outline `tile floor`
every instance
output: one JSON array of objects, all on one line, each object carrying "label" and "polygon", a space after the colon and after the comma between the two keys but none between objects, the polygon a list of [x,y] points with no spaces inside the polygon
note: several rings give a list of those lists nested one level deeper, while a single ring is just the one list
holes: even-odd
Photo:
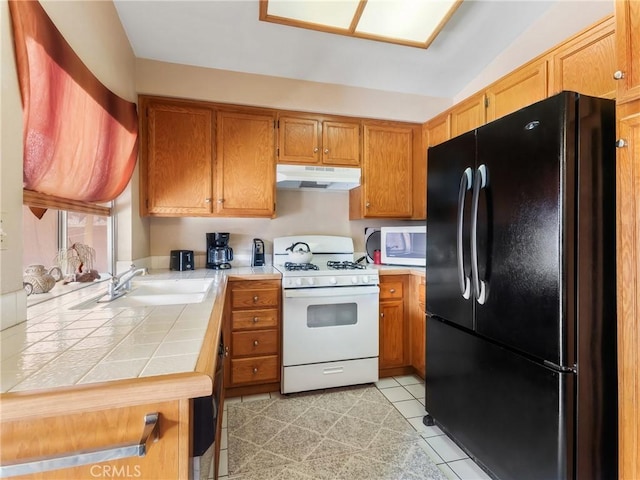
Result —
[{"label": "tile floor", "polygon": [[[453,480],[490,480],[489,476],[483,471],[452,441],[436,426],[428,427],[423,424],[425,395],[424,388],[424,382],[415,375],[383,378],[375,384],[378,390],[415,429],[420,446],[448,479]],[[246,402],[282,398],[278,392],[227,399],[225,403],[220,460],[220,480],[233,480],[235,476],[229,476],[228,439],[228,406],[238,402]],[[417,478],[408,474],[404,478]],[[209,478],[214,479],[212,470]]]}]

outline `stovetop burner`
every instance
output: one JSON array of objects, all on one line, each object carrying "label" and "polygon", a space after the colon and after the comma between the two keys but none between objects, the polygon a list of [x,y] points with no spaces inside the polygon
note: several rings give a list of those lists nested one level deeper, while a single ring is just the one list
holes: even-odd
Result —
[{"label": "stovetop burner", "polygon": [[309,263],[303,263],[285,262],[284,266],[286,271],[300,271],[315,270],[319,270],[319,267],[317,265]]},{"label": "stovetop burner", "polygon": [[327,266],[329,269],[342,270],[366,269],[367,267],[364,265],[353,262],[347,261],[327,261]]}]

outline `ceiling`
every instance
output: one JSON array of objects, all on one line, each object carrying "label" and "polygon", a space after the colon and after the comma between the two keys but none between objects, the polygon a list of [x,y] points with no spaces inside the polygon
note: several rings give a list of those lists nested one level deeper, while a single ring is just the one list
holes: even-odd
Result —
[{"label": "ceiling", "polygon": [[[530,26],[554,8],[560,2],[537,0],[465,0],[427,50],[259,21],[259,0],[212,0],[204,1],[170,0],[143,1],[115,0],[115,5],[136,57],[189,65],[411,94],[451,98],[459,92]],[[576,8],[583,8],[593,2],[559,0]],[[585,24],[559,38],[565,38],[588,24]],[[541,52],[548,48],[541,38]]]}]

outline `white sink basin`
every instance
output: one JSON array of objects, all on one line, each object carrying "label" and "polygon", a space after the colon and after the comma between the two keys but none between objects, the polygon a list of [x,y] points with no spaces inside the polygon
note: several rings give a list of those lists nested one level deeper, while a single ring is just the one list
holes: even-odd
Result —
[{"label": "white sink basin", "polygon": [[124,295],[112,301],[107,301],[105,296],[97,297],[76,305],[71,309],[110,308],[139,307],[199,303],[203,301],[213,283],[213,279],[178,279],[176,280],[135,280],[131,282],[131,290]]}]

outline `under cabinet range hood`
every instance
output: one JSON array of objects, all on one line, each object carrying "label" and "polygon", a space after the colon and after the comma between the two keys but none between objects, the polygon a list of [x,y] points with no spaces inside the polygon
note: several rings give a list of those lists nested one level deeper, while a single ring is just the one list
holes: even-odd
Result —
[{"label": "under cabinet range hood", "polygon": [[334,167],[330,167],[299,165],[289,165],[277,164],[276,185],[278,189],[292,189],[322,191],[344,191],[352,189],[360,185],[360,180],[361,172],[360,168]]}]

